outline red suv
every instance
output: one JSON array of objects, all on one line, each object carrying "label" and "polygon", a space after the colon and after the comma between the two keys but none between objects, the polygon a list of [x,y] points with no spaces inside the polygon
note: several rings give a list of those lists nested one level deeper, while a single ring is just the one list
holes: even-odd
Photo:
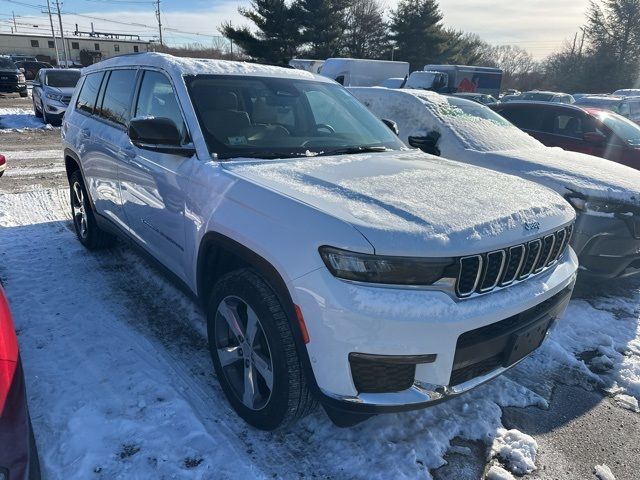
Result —
[{"label": "red suv", "polygon": [[508,120],[547,146],[594,155],[627,165],[640,170],[640,126],[611,111],[594,108],[582,108],[570,105],[538,103],[511,102],[507,104],[499,104],[491,107]]},{"label": "red suv", "polygon": [[17,339],[10,312],[2,287],[0,285],[0,479],[19,480],[36,480],[40,478],[40,470],[37,451],[28,410],[24,378],[18,348]]}]

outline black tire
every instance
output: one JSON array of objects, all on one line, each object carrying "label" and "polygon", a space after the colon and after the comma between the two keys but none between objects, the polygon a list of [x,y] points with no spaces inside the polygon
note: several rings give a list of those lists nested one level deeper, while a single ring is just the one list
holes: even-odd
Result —
[{"label": "black tire", "polygon": [[24,98],[27,97],[28,97],[28,91],[24,90],[26,91],[20,92],[19,91],[20,97]]},{"label": "black tire", "polygon": [[[209,297],[207,316],[209,347],[215,370],[220,384],[232,408],[249,424],[261,430],[272,430],[290,424],[312,412],[318,405],[310,390],[297,351],[289,320],[273,289],[264,278],[251,268],[243,268],[225,275],[215,285]],[[245,361],[240,357],[239,363],[227,363],[224,371],[218,352],[218,348],[231,348],[220,343],[221,331],[226,325],[223,317],[218,312],[218,308],[229,298],[241,300],[254,312],[257,317],[260,330],[255,334],[255,338],[261,337],[261,342],[266,342],[272,369],[272,388],[267,399],[262,399],[265,403],[257,409],[248,407],[240,397],[233,385],[230,370],[234,364],[238,369],[247,368]],[[265,386],[264,377],[260,376],[259,369],[254,365],[255,382],[262,378]],[[239,314],[238,319],[245,322],[245,330],[248,323],[245,309],[245,319]],[[243,346],[238,344],[241,354]]]},{"label": "black tire", "polygon": [[42,111],[38,109],[36,105],[35,100],[33,100],[33,105],[34,113],[35,117],[40,118],[42,117]]},{"label": "black tire", "polygon": [[99,228],[96,222],[95,217],[84,183],[81,172],[77,170],[70,176],[70,193],[71,213],[77,237],[80,242],[87,248],[91,250],[104,248],[112,246],[115,241],[115,237],[109,233]]},{"label": "black tire", "polygon": [[46,125],[50,123],[47,117],[47,116],[44,105],[41,101],[40,105],[41,107],[41,117],[43,121],[44,124]]}]

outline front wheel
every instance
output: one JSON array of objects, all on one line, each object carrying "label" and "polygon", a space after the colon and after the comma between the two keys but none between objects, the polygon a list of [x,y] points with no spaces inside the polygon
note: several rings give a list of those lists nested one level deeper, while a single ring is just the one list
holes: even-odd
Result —
[{"label": "front wheel", "polygon": [[209,347],[217,377],[228,400],[235,411],[250,425],[263,430],[272,430],[292,422],[306,415],[315,408],[316,402],[309,389],[295,345],[290,323],[278,297],[268,283],[254,269],[244,268],[230,273],[222,277],[215,285],[209,299],[208,310],[208,329]]},{"label": "front wheel", "polygon": [[34,98],[33,102],[33,106],[34,112],[35,117],[40,118],[42,117],[42,111],[37,108],[36,103]]},{"label": "front wheel", "polygon": [[24,90],[26,91],[22,91],[18,93],[21,95],[19,96],[23,98],[28,97],[28,91]]},{"label": "front wheel", "polygon": [[70,191],[71,211],[75,229],[78,240],[87,248],[91,250],[110,246],[115,242],[115,237],[99,228],[96,221],[80,170],[76,170],[70,177]]}]

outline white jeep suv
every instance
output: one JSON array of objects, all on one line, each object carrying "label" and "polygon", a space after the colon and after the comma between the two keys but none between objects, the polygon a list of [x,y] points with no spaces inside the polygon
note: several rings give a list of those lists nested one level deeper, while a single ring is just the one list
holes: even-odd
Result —
[{"label": "white jeep suv", "polygon": [[408,150],[382,121],[377,119],[345,89],[328,79],[303,71],[243,63],[177,58],[159,54],[138,54],[109,59],[86,68],[63,121],[62,134],[77,238],[90,249],[110,245],[114,234],[126,236],[160,262],[202,302],[207,314],[209,343],[215,371],[229,402],[242,418],[258,428],[272,429],[307,414],[320,401],[335,422],[344,425],[374,413],[419,408],[465,391],[503,372],[539,346],[552,322],[564,312],[573,286],[578,261],[568,245],[575,216],[572,208],[555,192],[521,179]]}]

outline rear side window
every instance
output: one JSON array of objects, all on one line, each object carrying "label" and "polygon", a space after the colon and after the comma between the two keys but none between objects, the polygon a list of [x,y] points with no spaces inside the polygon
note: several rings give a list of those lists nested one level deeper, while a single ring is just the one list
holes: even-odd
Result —
[{"label": "rear side window", "polygon": [[96,100],[104,74],[103,72],[98,72],[96,73],[87,75],[77,99],[76,105],[76,109],[89,113],[93,113],[96,104]]},{"label": "rear side window", "polygon": [[553,127],[553,123],[551,120],[551,115],[544,109],[521,107],[517,108],[509,108],[500,112],[502,116],[521,129],[534,131],[551,133]]},{"label": "rear side window", "polygon": [[141,85],[135,113],[134,117],[161,117],[171,119],[176,125],[179,131],[185,134],[185,125],[175,92],[168,78],[163,73],[152,71],[145,71]]},{"label": "rear side window", "polygon": [[113,70],[108,79],[100,111],[100,115],[104,118],[124,126],[129,122],[132,93],[135,86],[136,70]]}]

